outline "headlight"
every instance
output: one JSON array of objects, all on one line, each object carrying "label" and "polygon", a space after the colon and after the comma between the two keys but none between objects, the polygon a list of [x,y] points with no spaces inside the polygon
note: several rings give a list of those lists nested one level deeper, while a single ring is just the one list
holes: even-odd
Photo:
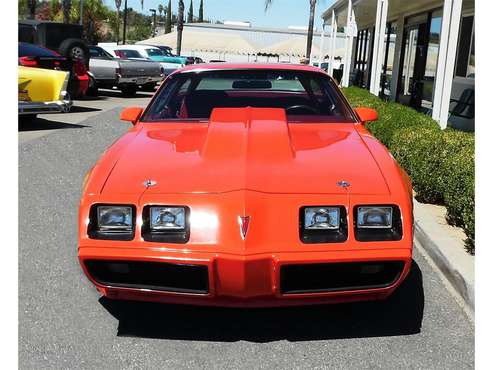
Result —
[{"label": "headlight", "polygon": [[185,207],[167,207],[151,206],[150,209],[150,227],[151,231],[179,230],[185,230]]},{"label": "headlight", "polygon": [[316,243],[334,243],[346,241],[348,236],[347,221],[347,214],[345,206],[309,206],[300,208],[299,217],[300,217],[299,228],[300,238],[303,243],[311,244]]},{"label": "headlight", "polygon": [[402,223],[400,210],[397,205],[358,205],[354,207],[354,228],[355,240],[365,242],[378,241],[394,241],[402,239]]},{"label": "headlight", "polygon": [[358,207],[357,222],[357,228],[392,228],[392,207],[388,206],[383,207],[379,206],[362,206]]},{"label": "headlight", "polygon": [[306,230],[315,229],[339,229],[340,221],[340,213],[339,208],[335,207],[307,207],[305,209],[304,226]]},{"label": "headlight", "polygon": [[89,237],[95,239],[118,240],[132,240],[134,235],[135,215],[135,207],[131,205],[96,204],[91,207],[89,224],[88,227],[88,233]]},{"label": "headlight", "polygon": [[166,205],[162,206],[158,205],[148,205],[144,207],[142,215],[143,220],[142,229],[142,236],[144,240],[149,242],[172,243],[184,243],[188,242],[190,235],[190,211],[189,207],[183,206],[174,206]]}]

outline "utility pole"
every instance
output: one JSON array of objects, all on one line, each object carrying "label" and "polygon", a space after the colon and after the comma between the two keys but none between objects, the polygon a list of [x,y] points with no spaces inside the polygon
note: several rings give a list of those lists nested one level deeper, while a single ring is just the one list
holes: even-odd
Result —
[{"label": "utility pole", "polygon": [[152,31],[152,37],[155,37],[157,32],[156,19],[156,9],[149,9],[153,16]]},{"label": "utility pole", "polygon": [[125,0],[124,7],[123,27],[123,37],[122,44],[125,45],[126,41],[126,35],[127,17],[127,0]]}]

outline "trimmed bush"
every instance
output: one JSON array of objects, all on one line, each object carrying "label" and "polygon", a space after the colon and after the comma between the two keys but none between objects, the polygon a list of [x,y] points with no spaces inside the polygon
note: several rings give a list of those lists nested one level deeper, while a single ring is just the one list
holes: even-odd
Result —
[{"label": "trimmed bush", "polygon": [[409,175],[412,181],[417,200],[425,203],[444,204],[447,209],[447,218],[449,223],[463,228],[467,236],[466,247],[470,253],[474,253],[474,240],[475,236],[474,219],[475,200],[474,189],[474,134],[451,129],[441,130],[435,121],[430,117],[398,103],[384,101],[371,94],[366,90],[354,87],[342,89],[353,107],[365,106],[377,110],[379,117],[378,121],[372,122],[367,126],[374,136],[387,146],[398,162]]}]

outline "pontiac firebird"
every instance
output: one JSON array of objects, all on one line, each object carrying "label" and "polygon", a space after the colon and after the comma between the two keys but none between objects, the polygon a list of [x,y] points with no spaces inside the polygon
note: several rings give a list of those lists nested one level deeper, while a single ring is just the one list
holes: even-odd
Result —
[{"label": "pontiac firebird", "polygon": [[377,112],[367,108],[352,109],[334,81],[319,68],[299,65],[246,64],[191,65],[169,75],[145,109],[128,107],[121,114],[121,119],[134,125],[108,149],[85,177],[79,212],[78,256],[83,271],[100,293],[109,298],[187,304],[247,307],[298,305],[385,299],[405,280],[411,266],[413,238],[412,189],[409,178],[382,144],[365,129],[365,123],[377,119]]}]

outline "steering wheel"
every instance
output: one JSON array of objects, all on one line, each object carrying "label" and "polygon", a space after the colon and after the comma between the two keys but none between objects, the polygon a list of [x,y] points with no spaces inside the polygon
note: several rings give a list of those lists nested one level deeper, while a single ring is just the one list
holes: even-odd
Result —
[{"label": "steering wheel", "polygon": [[303,111],[315,114],[317,114],[319,113],[317,109],[308,105],[295,105],[285,108],[287,114],[290,111]]}]

